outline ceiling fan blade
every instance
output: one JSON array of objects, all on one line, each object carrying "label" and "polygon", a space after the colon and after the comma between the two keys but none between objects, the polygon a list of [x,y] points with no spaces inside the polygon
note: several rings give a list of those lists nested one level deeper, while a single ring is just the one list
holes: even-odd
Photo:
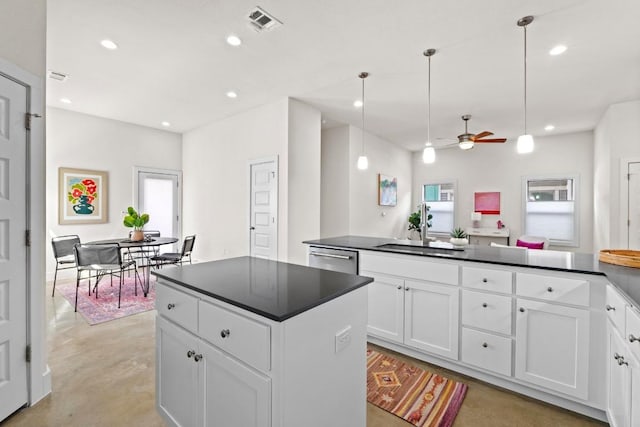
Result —
[{"label": "ceiling fan blade", "polygon": [[507,139],[505,138],[496,138],[492,139],[483,139],[477,140],[477,139],[473,142],[478,143],[503,143],[507,141]]},{"label": "ceiling fan blade", "polygon": [[475,141],[481,138],[483,138],[487,136],[493,135],[493,133],[488,131],[484,131],[482,132],[472,136],[471,136],[470,140]]}]

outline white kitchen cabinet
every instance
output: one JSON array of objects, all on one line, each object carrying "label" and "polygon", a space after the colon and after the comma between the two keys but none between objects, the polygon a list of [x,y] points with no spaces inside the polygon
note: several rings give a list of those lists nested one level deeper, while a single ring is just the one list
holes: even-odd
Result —
[{"label": "white kitchen cabinet", "polygon": [[631,370],[628,364],[628,351],[624,342],[613,326],[609,325],[609,338],[607,359],[608,379],[609,377],[608,388],[607,411],[610,423],[612,427],[629,427],[631,419]]},{"label": "white kitchen cabinet", "polygon": [[516,343],[515,374],[516,378],[559,392],[582,399],[587,399],[589,390],[588,386],[589,368],[589,327],[590,320],[588,310],[519,298],[516,302]]},{"label": "white kitchen cabinet", "polygon": [[368,312],[367,333],[395,342],[402,343],[404,336],[404,281],[401,279],[380,275],[374,273],[360,272],[363,275],[375,278],[374,282],[368,285]]},{"label": "white kitchen cabinet", "polygon": [[452,359],[458,360],[459,309],[459,289],[455,287],[438,285],[429,283],[405,280],[405,307],[404,344],[435,354]]}]

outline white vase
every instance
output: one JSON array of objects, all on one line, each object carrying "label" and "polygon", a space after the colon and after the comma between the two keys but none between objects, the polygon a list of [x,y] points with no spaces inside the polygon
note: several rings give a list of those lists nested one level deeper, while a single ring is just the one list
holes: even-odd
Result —
[{"label": "white vase", "polygon": [[464,246],[468,244],[468,242],[466,238],[456,238],[452,237],[449,242],[455,246]]}]

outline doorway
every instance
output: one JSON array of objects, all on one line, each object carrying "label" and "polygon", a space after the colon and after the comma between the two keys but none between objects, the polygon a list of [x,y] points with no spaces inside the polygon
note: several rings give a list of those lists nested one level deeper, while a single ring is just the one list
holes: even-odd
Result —
[{"label": "doorway", "polygon": [[150,218],[145,228],[149,230],[158,230],[163,237],[181,237],[181,199],[182,171],[138,167],[134,167],[134,200],[139,211],[149,214]]},{"label": "doorway", "polygon": [[278,247],[277,243],[278,233],[278,221],[277,217],[278,207],[278,157],[268,158],[249,161],[250,197],[249,228],[250,248],[250,256],[255,257],[276,260],[278,256]]},{"label": "doorway", "polygon": [[29,87],[0,72],[0,262],[4,265],[0,271],[0,421],[28,402],[27,364],[30,356],[27,347],[27,337],[28,253],[29,238],[25,234],[28,228],[29,210],[28,200],[30,188],[28,153],[29,133]]}]

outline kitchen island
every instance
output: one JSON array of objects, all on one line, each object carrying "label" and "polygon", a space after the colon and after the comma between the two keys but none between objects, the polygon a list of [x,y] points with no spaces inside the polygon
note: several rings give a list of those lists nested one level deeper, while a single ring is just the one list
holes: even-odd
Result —
[{"label": "kitchen island", "polygon": [[364,277],[249,257],[242,257],[153,271],[158,278],[156,304],[158,312],[156,328],[157,351],[156,370],[156,407],[170,426],[270,426],[277,427],[342,425],[364,427],[366,423],[366,344],[367,298],[366,285],[373,279]]},{"label": "kitchen island", "polygon": [[342,236],[308,241],[310,254],[322,248],[357,251],[358,273],[376,279],[368,288],[368,341],[382,346],[538,399],[620,426],[640,425],[640,274],[640,270],[601,263],[595,255],[546,250],[476,246],[455,247],[445,242],[434,243],[359,236]]}]

